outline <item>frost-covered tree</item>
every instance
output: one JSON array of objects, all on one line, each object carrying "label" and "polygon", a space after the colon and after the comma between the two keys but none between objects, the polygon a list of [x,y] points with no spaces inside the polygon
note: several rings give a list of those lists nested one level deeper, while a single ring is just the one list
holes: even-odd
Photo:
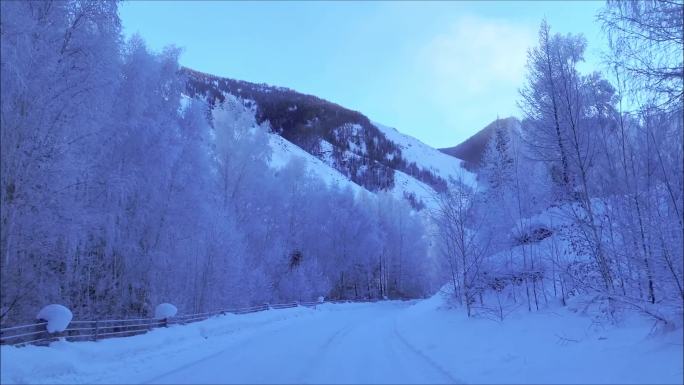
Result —
[{"label": "frost-covered tree", "polygon": [[59,299],[62,295],[65,275],[70,274],[70,265],[65,256],[73,251],[90,227],[88,212],[87,191],[93,187],[92,176],[86,168],[98,147],[98,141],[104,137],[114,91],[118,87],[120,58],[118,49],[120,41],[120,25],[113,2],[2,2],[1,7],[1,80],[0,147],[2,158],[0,169],[0,251],[2,255],[2,302],[0,319],[25,310],[24,306],[37,306],[40,301]]},{"label": "frost-covered tree", "polygon": [[511,135],[508,128],[498,118],[495,123],[494,133],[487,144],[483,154],[479,174],[481,181],[491,193],[493,199],[501,194],[506,187],[511,185],[513,161],[511,153]]},{"label": "frost-covered tree", "polygon": [[455,296],[465,305],[468,316],[472,315],[472,308],[479,290],[483,263],[488,256],[490,251],[491,234],[486,227],[488,213],[481,204],[482,195],[474,187],[467,185],[462,180],[452,180],[448,189],[437,196],[437,206],[432,213],[432,217],[436,224],[440,251],[446,261]]},{"label": "frost-covered tree", "polygon": [[[181,313],[193,313],[268,302],[315,300],[319,296],[346,298],[412,297],[424,295],[431,287],[423,221],[406,202],[328,183],[311,175],[305,161],[296,158],[284,165],[272,164],[270,122],[257,123],[254,103],[226,93],[219,104],[183,95],[187,84],[178,62],[180,50],[172,47],[153,53],[139,36],[123,40],[115,2],[87,2],[73,0],[42,2],[1,2],[1,54],[0,177],[0,322],[4,324],[28,320],[46,303],[59,302],[73,310],[75,318],[148,317],[160,302],[174,303]],[[360,135],[356,145],[376,142]]]},{"label": "frost-covered tree", "polygon": [[623,79],[630,81],[629,94],[652,100],[652,104],[673,111],[680,109],[684,98],[683,87],[684,69],[682,48],[684,41],[682,34],[684,19],[684,4],[681,0],[633,1],[627,2],[608,0],[598,18],[607,33],[611,51],[608,60],[611,67],[623,73]]},{"label": "frost-covered tree", "polygon": [[[567,202],[568,214],[581,229],[582,240],[591,251],[600,271],[605,289],[611,292],[614,287],[609,258],[605,250],[601,226],[593,200],[592,161],[597,150],[593,144],[596,131],[593,124],[595,115],[604,113],[606,102],[610,108],[610,100],[589,98],[588,93],[601,80],[594,76],[582,76],[577,69],[577,65],[583,58],[586,42],[582,35],[550,35],[550,27],[543,21],[539,34],[539,46],[529,50],[528,67],[528,80],[521,92],[522,99],[521,106],[526,115],[523,127],[526,141],[531,144],[539,160],[547,163],[556,180],[558,199]],[[609,95],[613,91],[608,87]]]}]

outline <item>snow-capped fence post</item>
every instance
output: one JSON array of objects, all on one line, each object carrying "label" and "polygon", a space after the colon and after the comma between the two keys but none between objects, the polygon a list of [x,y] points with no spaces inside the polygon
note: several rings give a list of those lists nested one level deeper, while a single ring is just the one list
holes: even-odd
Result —
[{"label": "snow-capped fence post", "polygon": [[38,335],[41,336],[46,335],[41,339],[47,342],[57,337],[61,334],[63,336],[68,336],[69,333],[65,331],[72,319],[73,315],[71,311],[63,305],[55,304],[51,304],[42,308],[36,316],[36,319],[43,320],[47,322],[44,329],[39,327],[43,333]]},{"label": "snow-capped fence post", "polygon": [[175,316],[177,312],[177,308],[173,305],[169,303],[163,303],[158,305],[155,309],[155,319],[161,320],[163,327],[168,327],[168,322],[170,318]]}]

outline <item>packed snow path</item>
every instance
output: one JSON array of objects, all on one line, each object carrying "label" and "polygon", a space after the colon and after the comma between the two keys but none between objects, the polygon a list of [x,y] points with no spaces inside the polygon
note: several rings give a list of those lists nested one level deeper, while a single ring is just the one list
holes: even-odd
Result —
[{"label": "packed snow path", "polygon": [[627,322],[619,328],[591,330],[591,320],[584,316],[578,316],[564,308],[553,312],[528,313],[520,312],[501,323],[480,319],[467,319],[460,310],[441,309],[442,299],[437,296],[425,301],[333,304],[323,304],[314,309],[300,307],[241,315],[227,315],[191,324],[156,329],[144,335],[91,342],[57,342],[48,347],[2,347],[2,383],[458,383],[463,382],[498,383],[682,383],[682,357],[681,330],[647,338],[651,324],[640,321]]},{"label": "packed snow path", "polygon": [[192,359],[180,366],[159,374],[145,381],[147,383],[270,383],[274,382],[297,383],[320,383],[324,382],[357,383],[452,383],[459,382],[438,366],[418,353],[398,333],[396,327],[396,317],[406,305],[401,303],[379,303],[374,306],[363,304],[348,305],[338,311],[319,311],[308,317],[301,317],[293,322],[277,322],[263,325],[245,337],[227,341],[222,350],[197,359]]}]

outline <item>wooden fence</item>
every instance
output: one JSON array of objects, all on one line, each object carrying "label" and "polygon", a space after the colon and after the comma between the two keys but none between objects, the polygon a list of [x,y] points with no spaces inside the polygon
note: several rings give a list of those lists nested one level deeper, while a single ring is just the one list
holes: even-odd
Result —
[{"label": "wooden fence", "polygon": [[[166,319],[144,318],[108,320],[72,320],[63,332],[49,333],[46,328],[47,322],[43,321],[29,324],[0,328],[0,345],[15,345],[20,346],[29,344],[40,345],[46,345],[61,338],[71,341],[97,340],[107,338],[131,336],[145,333],[157,327],[164,327],[174,324],[185,324],[204,320],[218,315],[233,314],[244,314],[258,312],[273,309],[282,309],[300,306],[313,307],[324,302],[292,302],[280,304],[265,304],[242,308],[230,309],[201,313],[176,316]],[[329,303],[358,302],[376,302],[374,300],[354,301],[325,301]]]}]

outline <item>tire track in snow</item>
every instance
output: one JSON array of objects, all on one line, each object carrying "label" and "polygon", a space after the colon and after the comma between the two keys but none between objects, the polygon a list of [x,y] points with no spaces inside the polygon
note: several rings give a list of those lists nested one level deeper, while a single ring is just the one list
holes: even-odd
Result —
[{"label": "tire track in snow", "polygon": [[313,373],[313,369],[318,367],[317,363],[320,363],[329,351],[332,346],[345,336],[354,328],[353,324],[349,323],[344,326],[335,332],[320,346],[319,346],[309,364],[310,368],[306,368],[297,376],[299,383],[309,383],[306,379],[311,377]]},{"label": "tire track in snow", "polygon": [[393,322],[393,330],[394,334],[401,343],[410,351],[415,355],[419,357],[430,366],[440,373],[449,380],[450,383],[457,384],[463,384],[466,383],[454,377],[445,369],[443,367],[412,344],[398,331],[397,324],[397,319],[395,318]]},{"label": "tire track in snow", "polygon": [[[177,367],[167,372],[159,374],[141,383],[144,384],[149,384],[156,383],[163,378],[183,371],[194,366],[201,364],[206,361],[220,356],[232,350],[236,350],[249,344],[253,339],[262,337],[265,334],[258,333],[255,329],[252,333],[244,338],[234,341],[236,343],[231,344],[226,348],[213,353],[198,359],[193,360],[187,363]],[[277,328],[267,331],[266,334],[272,334],[277,333],[289,326],[286,324]],[[274,323],[267,323],[266,326],[272,325]],[[283,320],[275,321],[276,323]]]}]

